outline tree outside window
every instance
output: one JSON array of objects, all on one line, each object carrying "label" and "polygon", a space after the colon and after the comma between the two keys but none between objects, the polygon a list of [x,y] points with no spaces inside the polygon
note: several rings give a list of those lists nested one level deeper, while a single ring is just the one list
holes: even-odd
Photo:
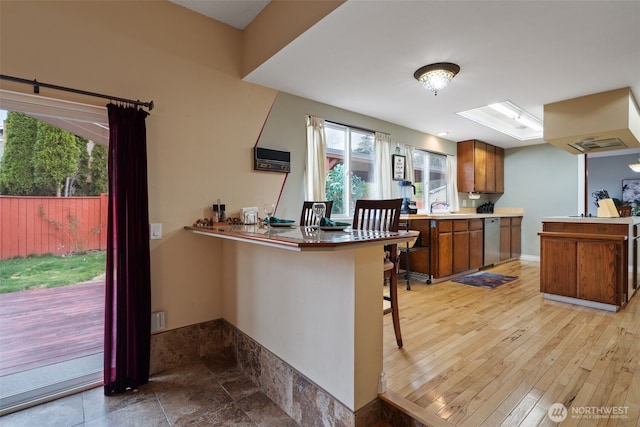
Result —
[{"label": "tree outside window", "polygon": [[374,166],[373,147],[374,136],[372,132],[325,121],[325,130],[327,146],[326,168],[327,172],[325,196],[329,200],[333,200],[332,215],[348,217],[352,215],[356,200],[363,198],[370,198],[373,193]]}]

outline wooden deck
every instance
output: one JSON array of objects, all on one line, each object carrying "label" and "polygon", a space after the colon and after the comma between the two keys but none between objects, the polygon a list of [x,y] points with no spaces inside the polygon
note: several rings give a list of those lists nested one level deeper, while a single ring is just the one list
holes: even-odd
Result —
[{"label": "wooden deck", "polygon": [[[404,348],[396,348],[390,315],[384,318],[384,368],[387,379],[386,400],[409,411],[415,418],[430,426],[520,426],[555,425],[547,415],[548,407],[557,402],[568,407],[568,417],[561,425],[602,426],[640,426],[640,295],[635,295],[623,311],[614,313],[543,299],[539,289],[539,262],[516,261],[493,268],[491,272],[519,276],[517,280],[493,289],[478,288],[449,281],[431,285],[413,283],[411,292],[399,287],[399,301]],[[621,411],[618,417],[583,414],[594,409]],[[582,416],[572,415],[572,408],[584,411]]]},{"label": "wooden deck", "polygon": [[66,360],[103,352],[104,317],[104,282],[93,282],[56,288],[32,290],[5,294],[0,294],[0,376],[3,376]]}]

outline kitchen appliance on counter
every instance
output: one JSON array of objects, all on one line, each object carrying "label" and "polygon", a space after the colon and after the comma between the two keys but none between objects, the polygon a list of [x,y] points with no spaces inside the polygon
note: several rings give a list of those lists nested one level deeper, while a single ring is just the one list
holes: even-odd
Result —
[{"label": "kitchen appliance on counter", "polygon": [[415,195],[415,185],[413,185],[411,181],[403,181],[405,180],[399,182],[400,187],[401,191],[402,202],[401,207],[401,213],[406,214],[417,214],[417,209],[416,202],[412,200],[413,195]]}]

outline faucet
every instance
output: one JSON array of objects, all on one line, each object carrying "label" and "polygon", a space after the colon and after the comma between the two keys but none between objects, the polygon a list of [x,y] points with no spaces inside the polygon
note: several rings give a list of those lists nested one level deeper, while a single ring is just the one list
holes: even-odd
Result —
[{"label": "faucet", "polygon": [[448,208],[449,206],[448,204],[444,202],[440,202],[436,200],[430,204],[430,213],[433,213],[433,207],[439,205],[443,206],[444,207]]}]

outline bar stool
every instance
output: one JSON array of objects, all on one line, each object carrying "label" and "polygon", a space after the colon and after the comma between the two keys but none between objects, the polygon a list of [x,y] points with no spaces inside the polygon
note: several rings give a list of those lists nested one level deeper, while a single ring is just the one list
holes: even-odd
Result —
[{"label": "bar stool", "polygon": [[[374,200],[365,200],[361,199],[356,201],[352,227],[355,230],[380,231],[397,232],[399,227],[399,221],[402,199]],[[384,258],[384,277],[389,279],[389,295],[382,298],[390,302],[393,323],[396,340],[398,347],[403,347],[400,325],[397,291],[398,279],[398,266],[399,262],[398,249],[398,244],[385,245],[385,253],[389,255]]]}]

